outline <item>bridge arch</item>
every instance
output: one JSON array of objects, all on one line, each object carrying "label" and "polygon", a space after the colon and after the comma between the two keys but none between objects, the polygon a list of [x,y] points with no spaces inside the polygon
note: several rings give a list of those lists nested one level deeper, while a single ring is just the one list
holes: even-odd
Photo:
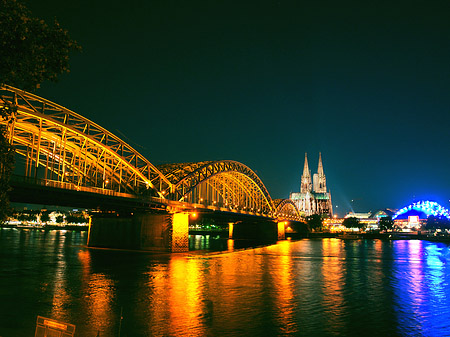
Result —
[{"label": "bridge arch", "polygon": [[172,190],[170,199],[195,203],[199,203],[211,206],[224,207],[234,210],[268,214],[273,213],[275,209],[269,193],[260,178],[249,168],[243,164],[235,161],[225,160],[220,161],[209,161],[193,163],[187,163],[160,165],[158,168],[174,186]]},{"label": "bridge arch", "polygon": [[285,217],[300,218],[301,215],[297,207],[294,202],[290,199],[276,199],[273,201],[275,208],[277,216],[278,215],[284,216]]},{"label": "bridge arch", "polygon": [[0,124],[7,125],[9,138],[17,153],[25,158],[25,176],[72,186],[136,194],[146,191],[151,195],[163,197],[162,190],[172,189],[171,183],[161,172],[142,155],[118,137],[95,123],[76,113],[57,104],[35,95],[3,84],[0,88],[0,107],[7,104],[18,106],[10,121],[0,120]]},{"label": "bridge arch", "polygon": [[420,201],[411,204],[401,209],[394,214],[393,219],[396,219],[407,213],[411,211],[417,211],[423,213],[427,216],[431,215],[441,217],[445,217],[450,220],[450,215],[449,210],[443,207],[436,202],[430,201]]}]

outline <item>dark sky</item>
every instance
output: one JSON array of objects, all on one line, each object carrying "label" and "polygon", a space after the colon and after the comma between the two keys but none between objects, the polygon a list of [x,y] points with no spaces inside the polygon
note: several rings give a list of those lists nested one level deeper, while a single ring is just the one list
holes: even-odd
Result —
[{"label": "dark sky", "polygon": [[450,87],[450,1],[278,1],[94,1],[47,1],[26,1],[34,15],[51,22],[55,16],[61,24],[82,47],[84,52],[72,56],[70,74],[62,76],[57,84],[44,84],[38,94],[85,116],[126,140],[155,164],[227,159],[243,162],[259,175],[274,198],[288,198],[290,191],[299,191],[305,151],[313,174],[317,171],[318,152],[321,152],[328,185],[339,214],[348,211],[352,200],[355,211],[367,211],[388,207],[399,208],[415,200],[430,198],[449,208],[450,190],[449,157]]}]

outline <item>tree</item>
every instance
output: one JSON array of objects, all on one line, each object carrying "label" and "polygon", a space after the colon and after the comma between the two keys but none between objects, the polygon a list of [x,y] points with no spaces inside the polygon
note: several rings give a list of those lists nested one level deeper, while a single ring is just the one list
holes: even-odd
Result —
[{"label": "tree", "polygon": [[437,216],[431,215],[427,218],[426,229],[430,230],[443,229],[449,229],[450,227],[450,222],[446,217],[442,216]]},{"label": "tree", "polygon": [[27,221],[28,217],[28,215],[23,213],[19,213],[21,214],[18,214],[17,219],[22,222]]},{"label": "tree", "polygon": [[391,216],[385,216],[387,217],[382,217],[380,218],[378,223],[380,230],[390,230],[392,229],[394,225],[394,221],[393,221]]},{"label": "tree", "polygon": [[360,222],[358,218],[354,217],[348,217],[350,218],[345,218],[342,224],[344,226],[347,228],[356,228],[360,229],[362,228],[362,224]]},{"label": "tree", "polygon": [[31,211],[29,215],[28,213],[27,220],[28,221],[36,221],[37,219],[37,215],[32,212]]},{"label": "tree", "polygon": [[45,80],[56,81],[59,75],[69,72],[69,53],[80,50],[79,44],[68,36],[68,32],[60,27],[56,19],[53,25],[47,25],[43,20],[33,17],[28,9],[22,4],[15,0],[0,0],[0,83],[11,85],[27,91],[34,91]]},{"label": "tree", "polygon": [[[10,177],[12,173],[14,165],[14,150],[10,144],[7,138],[6,132],[7,130],[5,126],[0,125],[0,223],[2,223],[10,212],[9,202],[9,198],[8,194],[10,187],[9,186]],[[6,117],[5,107],[0,107],[0,121],[5,114]]]},{"label": "tree", "polygon": [[320,215],[316,214],[309,215],[306,219],[308,225],[311,230],[322,229],[322,219]]},{"label": "tree", "polygon": [[63,223],[64,219],[63,215],[57,215],[55,219],[56,223],[60,224]]},{"label": "tree", "polygon": [[[75,41],[71,39],[66,31],[62,29],[57,21],[51,26],[47,25],[44,21],[33,17],[27,8],[16,0],[0,0],[0,84],[8,84],[29,91],[35,91],[44,80],[56,81],[59,75],[69,72],[69,54],[73,51],[77,51],[81,49]],[[11,123],[18,108],[2,97],[0,92],[0,133],[0,223],[4,221],[9,211],[9,200],[8,195],[10,175],[12,174],[14,163],[14,150],[8,141],[6,124]]]},{"label": "tree", "polygon": [[41,220],[41,222],[48,223],[46,222],[50,221],[49,213],[50,212],[46,211],[42,213],[40,218]]}]

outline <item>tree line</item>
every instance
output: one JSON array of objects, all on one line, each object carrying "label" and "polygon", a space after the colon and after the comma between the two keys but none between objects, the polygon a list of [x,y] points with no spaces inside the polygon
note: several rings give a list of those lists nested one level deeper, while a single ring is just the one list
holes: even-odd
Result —
[{"label": "tree line", "polygon": [[[26,222],[34,222],[39,221],[42,223],[47,223],[51,221],[50,215],[54,212],[46,210],[43,211],[39,210],[24,210],[22,211],[13,211],[9,216],[9,220],[15,221]],[[79,224],[88,223],[88,217],[86,213],[74,212],[58,212],[55,217],[55,222],[59,224],[66,223],[77,223]]]}]

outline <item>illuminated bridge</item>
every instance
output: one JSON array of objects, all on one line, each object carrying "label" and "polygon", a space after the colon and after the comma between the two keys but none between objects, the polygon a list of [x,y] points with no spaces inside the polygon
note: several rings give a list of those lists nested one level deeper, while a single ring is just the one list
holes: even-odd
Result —
[{"label": "illuminated bridge", "polygon": [[0,120],[0,124],[7,126],[7,135],[20,159],[17,166],[25,173],[12,177],[13,190],[11,196],[12,201],[84,207],[102,210],[92,220],[88,245],[145,249],[164,248],[174,251],[187,250],[189,215],[195,213],[210,214],[225,221],[238,232],[243,231],[244,224],[259,223],[261,231],[265,232],[264,226],[276,229],[277,238],[284,238],[284,224],[288,221],[299,221],[300,215],[294,203],[287,199],[273,200],[260,178],[244,164],[229,160],[174,164],[156,166],[120,138],[88,119],[59,105],[27,92],[3,84],[0,88],[0,106],[11,108],[12,118]]}]

